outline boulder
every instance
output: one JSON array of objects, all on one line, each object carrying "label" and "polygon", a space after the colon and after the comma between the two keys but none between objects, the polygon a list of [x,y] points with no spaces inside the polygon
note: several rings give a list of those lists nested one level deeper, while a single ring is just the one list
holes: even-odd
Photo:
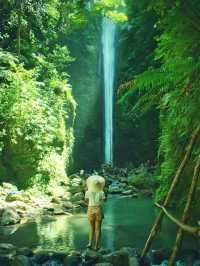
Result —
[{"label": "boulder", "polygon": [[121,187],[115,186],[110,185],[108,189],[108,193],[114,194],[118,194],[122,192],[123,190]]},{"label": "boulder", "polygon": [[81,254],[77,252],[73,252],[73,253],[69,255],[65,258],[64,257],[63,266],[78,266],[81,262],[82,261]]},{"label": "boulder", "polygon": [[122,195],[131,195],[132,194],[132,190],[124,190],[126,191],[122,191]]},{"label": "boulder", "polygon": [[71,209],[69,210],[73,209],[73,205],[70,201],[66,201],[62,203],[62,207],[68,210]]},{"label": "boulder", "polygon": [[12,184],[7,182],[3,182],[2,185],[3,189],[11,190],[16,191],[18,190],[16,186]]},{"label": "boulder", "polygon": [[95,266],[115,266],[113,264],[105,262],[103,262],[95,264]]},{"label": "boulder", "polygon": [[16,249],[14,245],[6,243],[2,243],[1,245],[0,243],[0,255],[2,256],[6,256],[11,257],[16,255]]},{"label": "boulder", "polygon": [[102,261],[105,262],[107,262],[113,264],[115,266],[129,266],[129,256],[128,252],[120,250],[119,251],[115,251],[107,255],[105,255],[102,257]]},{"label": "boulder", "polygon": [[40,264],[44,263],[50,259],[50,256],[48,252],[44,251],[40,251],[36,253],[35,254],[33,257],[33,261],[39,264]]},{"label": "boulder", "polygon": [[73,201],[79,201],[84,199],[84,193],[82,192],[78,192],[80,193],[75,193],[72,198]]},{"label": "boulder", "polygon": [[12,261],[11,264],[11,266],[31,266],[31,263],[29,258],[23,255],[17,255],[19,256],[15,256]]},{"label": "boulder", "polygon": [[70,254],[68,252],[62,251],[56,251],[58,252],[53,252],[51,256],[52,259],[54,260],[58,260],[62,261]]},{"label": "boulder", "polygon": [[0,265],[3,266],[11,266],[10,259],[8,256],[0,255]]},{"label": "boulder", "polygon": [[4,210],[2,214],[1,221],[1,225],[11,225],[16,224],[20,222],[20,217],[15,209],[11,207],[9,207],[5,209]]},{"label": "boulder", "polygon": [[30,248],[26,247],[22,247],[24,248],[18,248],[17,251],[17,255],[22,255],[28,257],[32,257],[33,256],[33,252]]},{"label": "boulder", "polygon": [[65,214],[65,212],[62,207],[58,205],[59,206],[54,206],[53,214],[56,215],[61,215]]},{"label": "boulder", "polygon": [[193,265],[194,266],[200,266],[200,260],[196,260]]},{"label": "boulder", "polygon": [[83,257],[86,262],[90,262],[86,264],[93,265],[98,262],[102,255],[100,255],[102,254],[93,250],[88,249],[83,253]]},{"label": "boulder", "polygon": [[162,263],[162,261],[167,257],[165,256],[166,252],[162,249],[158,250],[151,250],[150,254],[149,255],[150,259],[152,263],[153,264],[154,264],[158,265]]},{"label": "boulder", "polygon": [[23,198],[20,193],[16,193],[12,192],[14,193],[8,193],[5,199],[7,202],[18,201],[23,201]]}]

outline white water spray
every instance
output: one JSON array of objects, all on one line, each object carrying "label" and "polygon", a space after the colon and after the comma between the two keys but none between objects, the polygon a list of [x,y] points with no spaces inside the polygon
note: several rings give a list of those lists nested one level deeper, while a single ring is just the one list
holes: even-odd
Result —
[{"label": "white water spray", "polygon": [[102,39],[103,59],[104,81],[104,133],[104,162],[111,164],[113,163],[113,109],[114,89],[114,83],[115,61],[115,38],[116,26],[114,22],[110,19],[104,16],[102,26]]}]

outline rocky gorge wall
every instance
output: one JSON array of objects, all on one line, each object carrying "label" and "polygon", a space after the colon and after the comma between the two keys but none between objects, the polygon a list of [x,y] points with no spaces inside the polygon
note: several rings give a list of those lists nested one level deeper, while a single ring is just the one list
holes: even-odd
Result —
[{"label": "rocky gorge wall", "polygon": [[101,70],[101,19],[97,18],[90,21],[84,29],[79,30],[72,35],[69,41],[69,45],[72,55],[76,58],[75,62],[71,65],[70,71],[72,85],[74,89],[74,96],[77,103],[76,117],[74,126],[75,130],[75,143],[73,157],[74,169],[91,169],[98,168],[102,162],[102,117],[103,109],[101,83],[102,83]]}]

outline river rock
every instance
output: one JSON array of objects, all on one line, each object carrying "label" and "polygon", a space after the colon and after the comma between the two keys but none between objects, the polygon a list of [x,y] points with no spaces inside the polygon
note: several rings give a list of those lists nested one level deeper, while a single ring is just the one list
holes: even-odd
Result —
[{"label": "river rock", "polygon": [[162,263],[162,262],[165,258],[165,251],[162,249],[158,250],[151,250],[150,254],[149,255],[150,259],[152,264],[158,265]]},{"label": "river rock", "polygon": [[123,190],[123,189],[117,186],[114,186],[110,185],[108,189],[108,193],[114,194],[118,194],[122,192]]},{"label": "river rock", "polygon": [[51,256],[52,259],[54,260],[58,260],[62,261],[70,254],[68,252],[64,251],[56,251],[58,252],[53,252]]},{"label": "river rock", "polygon": [[102,248],[101,250],[100,248],[100,252],[103,256],[104,255],[111,253],[113,251],[110,249],[106,249]]},{"label": "river rock", "polygon": [[1,221],[1,225],[11,225],[16,224],[20,222],[20,217],[15,209],[11,207],[7,207],[6,210],[5,208],[2,214]]},{"label": "river rock", "polygon": [[74,252],[72,253],[64,259],[63,264],[63,266],[76,266],[80,264],[82,260],[81,255],[79,252]]},{"label": "river rock", "polygon": [[129,259],[129,266],[139,266],[139,263],[136,257],[130,256]]},{"label": "river rock", "polygon": [[62,203],[62,207],[68,210],[69,210],[73,209],[73,205],[70,201],[66,201]]},{"label": "river rock", "polygon": [[128,252],[120,250],[121,251],[115,251],[107,255],[104,255],[102,258],[103,263],[104,261],[112,264],[115,266],[129,266],[129,256]]},{"label": "river rock", "polygon": [[98,263],[94,265],[96,266],[115,266],[113,264],[105,262],[101,262],[103,263]]},{"label": "river rock", "polygon": [[65,212],[61,206],[54,206],[53,214],[56,215],[61,215],[65,214]]},{"label": "river rock", "polygon": [[11,266],[10,260],[11,259],[7,256],[0,255],[0,265],[3,266]]},{"label": "river rock", "polygon": [[33,261],[39,264],[40,264],[44,263],[50,259],[50,256],[48,252],[44,251],[40,251],[36,253],[35,254],[33,257]]},{"label": "river rock", "polygon": [[126,191],[122,191],[122,195],[131,195],[132,194],[132,190],[124,190]]},{"label": "river rock", "polygon": [[86,250],[83,254],[83,256],[86,262],[89,261],[89,264],[92,265],[93,265],[98,262],[102,255],[100,255],[102,254],[93,250],[87,249],[89,250]]},{"label": "river rock", "polygon": [[5,199],[7,202],[18,201],[23,201],[23,196],[22,198],[21,194],[17,193],[8,193]]},{"label": "river rock", "polygon": [[200,266],[200,260],[196,260],[193,265],[194,266]]},{"label": "river rock", "polygon": [[80,193],[75,193],[72,198],[73,201],[79,201],[84,199],[84,193],[82,192],[78,192]]},{"label": "river rock", "polygon": [[11,190],[16,191],[18,190],[16,186],[12,184],[7,182],[3,182],[2,185],[3,189]]},{"label": "river rock", "polygon": [[2,256],[7,255],[5,256],[11,257],[15,255],[16,255],[16,249],[14,245],[6,243],[2,243],[1,245],[0,243],[0,255]]},{"label": "river rock", "polygon": [[33,252],[30,248],[26,247],[22,247],[24,248],[18,248],[17,251],[17,255],[22,255],[28,257],[32,257],[33,256]]},{"label": "river rock", "polygon": [[31,266],[31,263],[28,257],[21,255],[17,255],[19,256],[15,256],[12,261],[11,264],[11,266]]}]

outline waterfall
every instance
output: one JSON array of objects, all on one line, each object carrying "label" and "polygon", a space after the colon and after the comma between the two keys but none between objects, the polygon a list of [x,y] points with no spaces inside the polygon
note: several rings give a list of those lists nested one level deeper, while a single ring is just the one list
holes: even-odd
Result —
[{"label": "waterfall", "polygon": [[104,16],[102,26],[102,38],[103,60],[104,83],[104,162],[111,164],[113,163],[113,110],[114,90],[114,83],[115,61],[115,38],[116,26],[114,22],[110,19]]}]

